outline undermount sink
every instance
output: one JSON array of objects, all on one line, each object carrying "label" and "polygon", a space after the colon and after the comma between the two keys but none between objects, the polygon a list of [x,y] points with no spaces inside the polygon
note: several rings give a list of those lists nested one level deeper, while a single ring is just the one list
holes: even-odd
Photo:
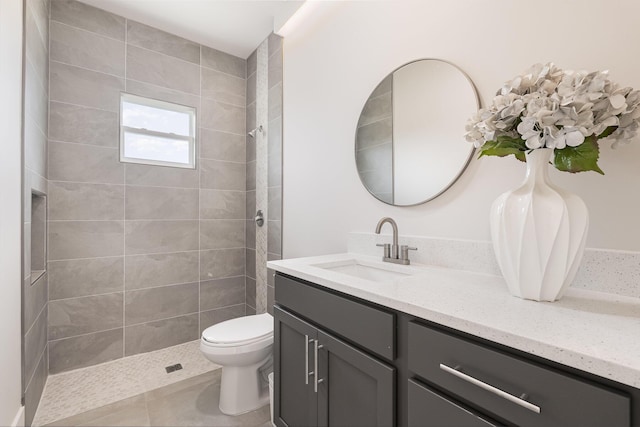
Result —
[{"label": "undermount sink", "polygon": [[321,268],[327,270],[359,278],[377,282],[393,282],[399,279],[410,277],[418,272],[411,267],[380,262],[367,261],[354,258],[340,261],[318,264],[314,264],[313,267]]}]

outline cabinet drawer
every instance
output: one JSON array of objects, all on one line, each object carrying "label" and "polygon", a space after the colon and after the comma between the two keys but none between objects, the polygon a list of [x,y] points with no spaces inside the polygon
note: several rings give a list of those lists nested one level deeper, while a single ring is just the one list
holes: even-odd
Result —
[{"label": "cabinet drawer", "polygon": [[276,278],[275,299],[277,303],[298,314],[347,339],[388,360],[393,360],[395,356],[395,314],[387,312],[317,288],[296,280],[278,274]]},{"label": "cabinet drawer", "polygon": [[[472,341],[415,323],[409,322],[409,367],[410,371],[476,407],[481,407],[496,417],[504,419],[519,425],[534,426],[554,425],[588,427],[613,426],[629,427],[630,423],[630,400],[628,396],[543,366]],[[538,406],[539,414],[535,411]]]},{"label": "cabinet drawer", "polygon": [[435,392],[413,380],[408,380],[408,427],[489,427],[497,425],[464,408]]}]

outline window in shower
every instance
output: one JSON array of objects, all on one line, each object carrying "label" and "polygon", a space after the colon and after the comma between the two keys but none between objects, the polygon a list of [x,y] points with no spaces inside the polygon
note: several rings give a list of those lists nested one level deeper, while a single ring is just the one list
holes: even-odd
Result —
[{"label": "window in shower", "polygon": [[196,112],[195,108],[138,96],[122,93],[120,107],[120,160],[124,162],[195,169],[196,147]]}]

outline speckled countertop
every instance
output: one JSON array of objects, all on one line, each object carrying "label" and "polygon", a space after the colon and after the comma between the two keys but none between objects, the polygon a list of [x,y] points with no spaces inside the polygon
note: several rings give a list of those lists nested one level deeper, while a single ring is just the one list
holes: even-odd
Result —
[{"label": "speckled countertop", "polygon": [[413,276],[383,283],[362,279],[315,266],[319,264],[345,261],[356,258],[369,262],[380,262],[379,258],[352,254],[338,254],[268,262],[269,268],[357,297],[541,357],[640,389],[640,299],[571,288],[559,302],[547,303],[524,300],[509,295],[502,277],[450,269],[413,265]]}]

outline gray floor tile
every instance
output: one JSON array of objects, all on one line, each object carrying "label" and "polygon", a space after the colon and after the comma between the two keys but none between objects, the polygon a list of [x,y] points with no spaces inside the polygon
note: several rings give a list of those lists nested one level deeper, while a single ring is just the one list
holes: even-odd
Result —
[{"label": "gray floor tile", "polygon": [[144,394],[129,398],[89,411],[61,420],[45,425],[48,426],[69,426],[67,427],[86,426],[150,426],[147,408]]}]

